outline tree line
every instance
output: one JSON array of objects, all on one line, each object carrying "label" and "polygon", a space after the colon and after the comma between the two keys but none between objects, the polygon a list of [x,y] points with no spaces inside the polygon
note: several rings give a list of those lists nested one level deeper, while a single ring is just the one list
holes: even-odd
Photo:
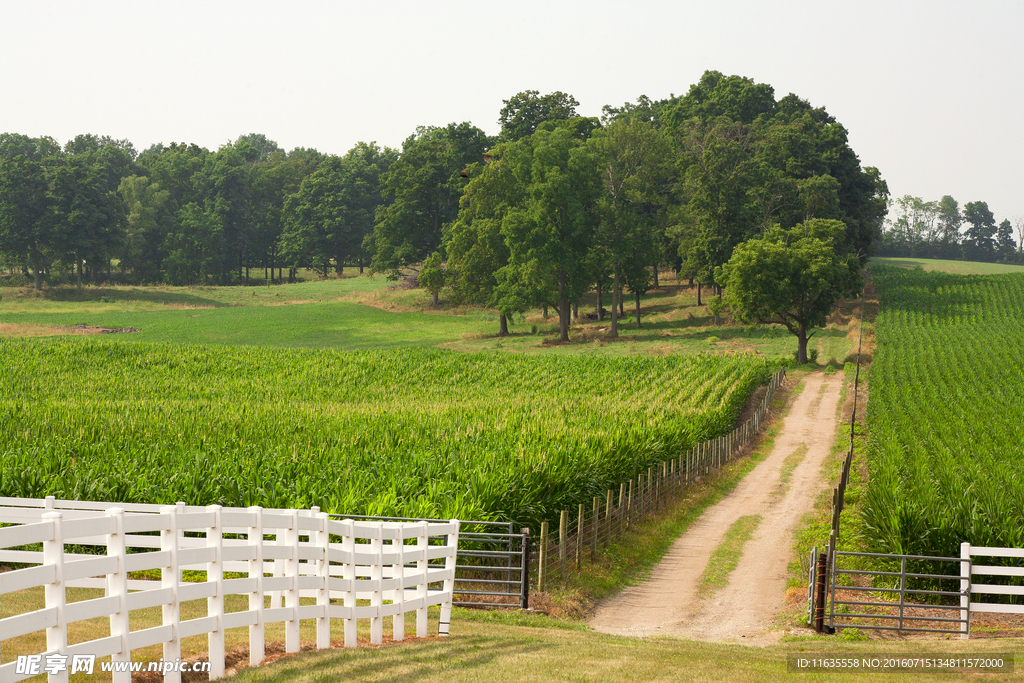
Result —
[{"label": "tree line", "polygon": [[878,250],[880,256],[929,258],[1010,263],[1024,263],[1024,214],[1011,220],[1005,219],[997,225],[993,214],[985,201],[968,202],[961,207],[952,196],[947,195],[936,201],[926,201],[918,197],[907,195],[891,202],[890,212],[893,216],[885,222],[885,227]]},{"label": "tree line", "polygon": [[581,117],[572,95],[526,91],[507,99],[499,114],[500,134],[493,138],[469,123],[419,128],[397,150],[361,142],[340,158],[301,148],[286,153],[264,135],[245,135],[213,152],[191,144],[156,145],[138,155],[129,142],[83,134],[61,148],[53,139],[0,135],[0,259],[33,275],[37,285],[60,268],[78,280],[234,284],[259,276],[272,283],[302,267],[341,272],[349,265],[395,276],[409,267],[418,268],[420,282],[435,294],[446,290],[454,301],[489,305],[499,309],[503,334],[509,319],[534,306],[556,310],[564,340],[583,293],[596,290],[600,317],[605,294],[610,296],[613,336],[626,292],[638,303],[664,266],[720,294],[726,265],[738,244],[819,220],[840,221],[842,230],[829,232],[836,251],[864,260],[880,238],[889,192],[877,169],[861,166],[842,125],[824,109],[791,94],[776,100],[772,86],[709,70],[685,95],[605,107],[601,117]]}]

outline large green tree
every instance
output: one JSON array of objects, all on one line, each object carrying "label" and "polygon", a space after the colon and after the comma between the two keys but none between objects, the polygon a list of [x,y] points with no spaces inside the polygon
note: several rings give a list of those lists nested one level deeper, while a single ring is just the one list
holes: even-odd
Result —
[{"label": "large green tree", "polygon": [[[652,267],[657,270],[669,202],[675,177],[669,138],[651,123],[644,120],[623,118],[612,122],[604,128],[596,131],[588,143],[604,189],[600,200],[601,221],[594,245],[598,263],[609,262],[613,276],[613,293],[611,319],[611,337],[618,337],[618,318],[622,295],[623,274],[636,300],[636,322],[640,325],[640,296],[648,290],[653,281]],[[598,267],[595,273],[602,279],[605,268]]]},{"label": "large green tree", "polygon": [[31,138],[22,135],[5,133],[0,136],[0,252],[9,260],[33,271],[36,290],[41,289],[43,276],[52,261],[60,256],[63,244],[56,220],[50,188],[49,167],[56,163],[61,153],[59,145],[50,138]]},{"label": "large green tree", "polygon": [[522,310],[526,305],[551,304],[559,313],[560,340],[568,342],[572,302],[589,287],[591,276],[587,255],[592,246],[599,219],[598,204],[602,192],[592,153],[571,128],[564,127],[553,130],[540,130],[529,138],[529,154],[524,156],[521,176],[525,182],[525,204],[509,210],[502,222],[502,232],[510,251],[509,262],[497,272],[497,300],[499,309]]},{"label": "large green tree", "polygon": [[807,363],[807,344],[814,327],[823,327],[840,298],[859,292],[863,285],[860,262],[853,253],[840,253],[837,248],[844,240],[847,225],[837,220],[813,219],[787,230],[777,226],[763,236],[738,245],[728,263],[718,269],[716,279],[725,285],[725,300],[737,320],[762,324],[776,323],[785,326],[798,340],[797,363]]},{"label": "large green tree", "polygon": [[542,123],[562,121],[579,117],[575,109],[580,103],[571,95],[558,91],[542,96],[537,90],[525,90],[504,101],[498,122],[501,126],[500,140],[505,141],[515,141],[532,135]]},{"label": "large green tree", "polygon": [[462,173],[469,165],[480,161],[493,141],[484,132],[468,123],[453,124],[443,128],[420,128],[404,142],[402,152],[381,177],[384,203],[377,211],[373,233],[366,238],[367,249],[372,253],[371,272],[385,272],[396,278],[402,269],[422,261],[441,246],[443,227],[457,217],[460,197],[465,183]]},{"label": "large green tree", "polygon": [[281,251],[293,266],[306,265],[320,269],[325,273],[333,260],[336,273],[342,274],[346,262],[352,261],[361,266],[364,258],[363,246],[365,238],[372,233],[375,214],[383,201],[380,188],[380,176],[386,172],[396,156],[394,150],[379,147],[374,143],[360,142],[342,157],[328,157],[321,162],[317,170],[302,181],[298,191],[287,198],[284,209],[285,228],[281,236]]},{"label": "large green tree", "polygon": [[964,221],[968,224],[963,243],[964,255],[968,260],[989,261],[994,260],[996,243],[994,237],[997,231],[994,217],[986,202],[976,201],[965,204],[963,212]]},{"label": "large green tree", "polygon": [[472,303],[495,306],[499,312],[499,337],[508,335],[508,320],[522,310],[512,302],[524,300],[497,296],[498,272],[508,264],[511,252],[502,230],[503,221],[510,211],[525,205],[532,148],[528,139],[521,143],[501,143],[491,150],[489,162],[471,165],[468,172],[470,179],[461,198],[459,216],[445,231],[444,248],[448,255],[447,272],[453,300],[457,303]]}]

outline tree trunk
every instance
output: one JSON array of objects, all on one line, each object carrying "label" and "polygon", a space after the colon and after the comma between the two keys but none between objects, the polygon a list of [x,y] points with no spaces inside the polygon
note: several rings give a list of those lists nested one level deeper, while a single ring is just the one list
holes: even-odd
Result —
[{"label": "tree trunk", "polygon": [[41,287],[42,277],[41,271],[38,265],[34,269],[34,287],[36,291],[41,291]]},{"label": "tree trunk", "polygon": [[612,298],[611,323],[611,329],[609,336],[613,338],[618,338],[618,320],[619,312],[618,301],[621,296],[620,283],[620,267],[617,261],[614,265],[614,274]]},{"label": "tree trunk", "polygon": [[572,306],[572,319],[574,320],[578,320],[579,316],[578,307],[578,303],[573,303]]},{"label": "tree trunk", "polygon": [[250,282],[250,268],[247,264],[245,267],[245,282],[246,286],[249,286]]},{"label": "tree trunk", "polygon": [[340,277],[343,275],[344,269],[344,255],[338,254],[336,257],[336,265],[335,270],[337,275]]},{"label": "tree trunk", "polygon": [[359,262],[359,271],[360,275],[362,275],[364,271],[363,259],[360,255]]},{"label": "tree trunk", "polygon": [[502,312],[499,316],[499,337],[505,337],[509,336],[507,316]]},{"label": "tree trunk", "polygon": [[697,300],[696,305],[699,306],[703,305],[701,300],[702,286],[701,282],[698,279],[697,286]]},{"label": "tree trunk", "polygon": [[433,291],[432,293],[431,291],[432,299],[432,307],[436,308],[439,304],[438,297],[438,291]]},{"label": "tree trunk", "polygon": [[560,336],[560,341],[565,342],[569,342],[570,307],[567,290],[566,277],[565,273],[559,274],[559,310]]},{"label": "tree trunk", "polygon": [[602,305],[603,282],[598,281],[597,286],[597,302],[596,309],[597,319],[600,323],[603,319]]},{"label": "tree trunk", "polygon": [[803,364],[808,362],[807,348],[808,338],[805,324],[799,324],[797,336],[798,341],[797,364]]},{"label": "tree trunk", "polygon": [[659,267],[656,262],[653,266],[653,284],[654,288],[659,288]]},{"label": "tree trunk", "polygon": [[692,288],[694,284],[694,278],[690,277],[692,278],[689,278],[689,287]]},{"label": "tree trunk", "polygon": [[76,283],[77,289],[80,293],[82,289],[82,259],[76,255]]},{"label": "tree trunk", "polygon": [[548,307],[546,303],[543,307],[543,319],[546,320],[550,317],[549,316]]},{"label": "tree trunk", "polygon": [[640,308],[641,296],[638,290],[635,294],[635,307],[636,321],[637,329],[640,329],[641,325],[641,306]]}]

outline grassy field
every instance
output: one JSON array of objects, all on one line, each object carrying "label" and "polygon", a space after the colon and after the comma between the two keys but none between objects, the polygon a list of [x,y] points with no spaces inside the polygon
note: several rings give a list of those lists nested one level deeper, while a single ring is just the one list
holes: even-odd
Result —
[{"label": "grassy field", "polygon": [[[310,652],[263,667],[242,671],[235,680],[246,683],[278,682],[299,683],[342,680],[365,683],[380,681],[466,682],[515,683],[538,681],[623,682],[698,681],[767,682],[784,680],[902,682],[924,678],[919,672],[871,673],[787,673],[787,656],[866,657],[905,656],[927,657],[986,656],[1021,650],[1021,640],[901,642],[858,642],[830,637],[802,637],[773,646],[762,648],[654,637],[641,639],[606,635],[581,629],[548,627],[548,620],[514,615],[485,617],[470,621],[458,613],[453,620],[452,637],[438,641],[409,641],[401,646],[367,649]],[[986,680],[1024,680],[1019,662],[1015,672],[977,677]],[[928,673],[927,680],[961,680],[975,677],[964,673]]]},{"label": "grassy field", "polygon": [[872,257],[869,265],[885,265],[908,269],[919,268],[929,272],[936,271],[953,274],[974,275],[1013,273],[1024,273],[1024,266],[1020,265],[950,260],[910,258],[880,257]]},{"label": "grassy field", "polygon": [[[551,344],[557,333],[557,315],[545,319],[539,309],[512,323],[510,337],[498,338],[496,312],[476,306],[453,307],[443,300],[439,308],[430,307],[430,295],[419,289],[399,288],[382,277],[363,276],[311,281],[266,287],[85,287],[81,293],[69,286],[46,288],[40,293],[24,287],[0,287],[0,337],[44,336],[78,334],[73,326],[139,329],[138,333],[106,336],[105,341],[133,341],[349,349],[436,346],[462,351],[496,350],[511,353],[554,355],[601,354],[609,355],[721,353],[756,353],[772,359],[790,357],[796,349],[795,339],[778,326],[750,327],[725,321],[717,326],[706,306],[696,306],[696,290],[663,277],[662,286],[642,298],[640,329],[632,320],[633,312],[627,307],[617,341],[607,337],[611,322],[586,319],[596,309],[596,295],[590,292],[580,305],[580,318],[573,325],[570,344]],[[839,322],[819,331],[811,344],[821,363],[842,362],[849,352],[846,326]]]}]

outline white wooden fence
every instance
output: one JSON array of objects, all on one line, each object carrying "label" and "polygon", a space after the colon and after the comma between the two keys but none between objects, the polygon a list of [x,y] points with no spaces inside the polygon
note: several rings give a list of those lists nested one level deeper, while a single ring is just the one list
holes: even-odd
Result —
[{"label": "white wooden fence", "polygon": [[[225,675],[225,628],[249,627],[250,664],[259,664],[265,657],[265,624],[284,622],[287,653],[299,651],[300,620],[315,620],[317,648],[330,648],[330,620],[344,620],[344,647],[355,647],[357,619],[370,619],[370,643],[382,643],[384,617],[393,616],[393,638],[404,638],[406,612],[416,612],[416,636],[427,636],[427,607],[441,605],[440,634],[448,635],[459,528],[457,519],[446,523],[359,522],[333,519],[318,510],[266,510],[259,507],[239,508],[115,504],[44,500],[0,498],[0,522],[13,525],[0,528],[0,563],[22,563],[34,566],[0,573],[0,595],[40,586],[44,587],[46,608],[0,619],[0,642],[45,629],[47,654],[110,656],[114,662],[129,662],[133,650],[163,643],[164,662],[181,658],[181,638],[207,633],[211,680]],[[109,634],[68,646],[68,623],[108,616]],[[132,631],[131,611],[162,606],[162,625]],[[180,603],[206,598],[208,616],[181,621]],[[103,588],[105,597],[67,603],[67,587]],[[29,676],[16,673],[16,662],[0,663],[0,683],[13,683]],[[247,595],[248,610],[226,612],[224,598],[228,595]],[[160,581],[128,579],[129,572],[160,570]],[[183,582],[183,569],[206,571],[206,581]],[[66,553],[65,543],[90,547],[101,554]],[[50,674],[50,681],[67,681],[68,671]],[[131,672],[114,673],[114,680],[130,682]],[[166,672],[165,681],[179,681],[180,673]],[[431,544],[430,537],[445,536],[444,545]],[[315,598],[316,604],[300,605],[300,597]],[[42,551],[15,549],[42,543]],[[245,578],[225,578],[225,572],[245,574]]]},{"label": "white wooden fence", "polygon": [[[974,594],[1024,596],[1024,586],[985,584],[975,581],[972,576],[991,576],[1024,577],[1024,566],[981,565],[974,563],[973,557],[1008,558],[1024,559],[1024,549],[1016,548],[1004,548],[973,546],[969,543],[961,543],[962,568],[961,577],[961,590],[966,593],[961,599],[962,612],[1018,613],[1024,613],[1024,605],[1003,604],[974,601]],[[968,638],[966,632],[961,638]]]}]

